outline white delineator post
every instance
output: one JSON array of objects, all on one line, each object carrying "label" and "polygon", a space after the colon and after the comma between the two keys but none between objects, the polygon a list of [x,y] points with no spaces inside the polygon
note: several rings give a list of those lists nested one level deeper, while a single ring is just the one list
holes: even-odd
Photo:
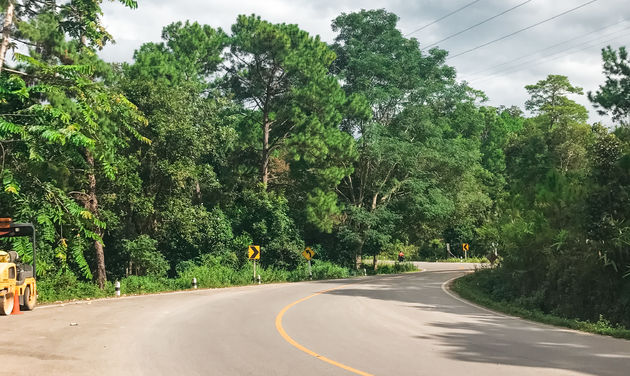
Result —
[{"label": "white delineator post", "polygon": [[198,285],[197,287],[197,281],[196,277],[193,277],[192,282],[193,289],[197,289]]},{"label": "white delineator post", "polygon": [[308,263],[309,279],[312,280],[312,272],[311,265],[311,261],[309,258]]},{"label": "white delineator post", "polygon": [[116,297],[120,297],[120,281],[116,281],[115,284],[115,295]]}]

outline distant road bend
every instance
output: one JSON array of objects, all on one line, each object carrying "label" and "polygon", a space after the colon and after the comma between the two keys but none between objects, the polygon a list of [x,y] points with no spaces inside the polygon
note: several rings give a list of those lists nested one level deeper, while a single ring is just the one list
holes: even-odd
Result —
[{"label": "distant road bend", "polygon": [[86,303],[40,307],[31,313],[0,318],[3,334],[0,340],[0,375],[354,375],[590,375],[609,376],[628,375],[630,368],[630,341],[621,340],[541,325],[493,313],[466,303],[446,292],[444,284],[473,266],[466,264],[421,264],[424,272],[401,275],[370,277],[356,279],[240,287],[103,300]]}]

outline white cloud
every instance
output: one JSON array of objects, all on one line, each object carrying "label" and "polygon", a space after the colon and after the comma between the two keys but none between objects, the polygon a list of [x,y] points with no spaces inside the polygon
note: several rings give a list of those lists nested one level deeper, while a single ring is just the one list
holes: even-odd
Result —
[{"label": "white cloud", "polygon": [[[474,87],[486,91],[492,105],[523,105],[527,96],[524,86],[536,82],[550,74],[568,75],[572,83],[594,92],[602,82],[600,50],[612,38],[613,46],[630,45],[629,29],[621,30],[630,23],[619,23],[625,19],[630,20],[630,8],[625,0],[599,0],[580,9],[496,43],[448,61],[450,65],[455,66],[462,79],[470,80]],[[295,23],[312,34],[320,35],[324,41],[331,42],[335,35],[330,29],[331,20],[341,13],[365,9],[384,8],[400,16],[399,27],[403,33],[408,33],[466,4],[467,0],[426,0],[415,2],[399,0],[363,1],[337,0],[333,1],[275,0],[260,1],[252,0],[217,1],[185,0],[172,1],[160,0],[141,0],[138,10],[129,10],[116,2],[104,4],[104,23],[119,43],[105,47],[101,54],[107,61],[131,61],[134,51],[144,42],[160,40],[162,26],[177,21],[191,20],[229,31],[237,15],[254,13],[271,22]],[[573,0],[534,0],[517,9],[439,45],[453,55],[541,21],[586,2]],[[514,6],[524,0],[483,0],[413,35],[425,46]],[[488,69],[529,53],[537,58],[507,64],[500,68]],[[557,46],[536,56],[536,51],[574,38],[574,41]],[[599,119],[586,98],[577,100],[588,107],[595,120]],[[569,50],[555,56],[548,54],[574,46],[573,50]],[[471,74],[482,70],[487,70],[478,77]]]}]

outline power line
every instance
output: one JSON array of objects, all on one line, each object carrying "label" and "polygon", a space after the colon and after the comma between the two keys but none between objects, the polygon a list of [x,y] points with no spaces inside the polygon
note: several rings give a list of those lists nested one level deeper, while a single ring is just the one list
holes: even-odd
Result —
[{"label": "power line", "polygon": [[476,50],[505,39],[537,26],[552,20],[566,14],[586,6],[598,0],[591,0],[576,7],[568,10],[549,18],[511,33],[478,46],[470,49],[449,57],[447,60],[449,60],[460,56]]},{"label": "power line", "polygon": [[459,35],[479,26],[501,16],[532,1],[533,0],[527,0],[500,13],[486,19],[480,22],[460,31],[450,35],[444,38],[425,47],[421,50],[425,50],[440,43]]},{"label": "power line", "polygon": [[[532,61],[528,61],[498,72],[480,79],[471,80],[471,83],[478,83],[483,82],[502,73],[509,73],[519,71],[521,67],[526,65],[528,67],[538,65],[544,62],[548,62],[556,60],[562,57],[565,57],[573,54],[602,44],[606,44],[617,39],[627,36],[627,34],[623,34],[603,41],[596,41],[602,37],[598,37],[582,44],[559,51],[542,59],[535,59]],[[630,29],[630,26],[625,28],[614,33],[606,34],[608,35],[613,34]],[[562,52],[576,50],[569,53],[561,54]],[[585,47],[575,50],[575,49],[582,46]]]},{"label": "power line", "polygon": [[482,0],[475,0],[443,16],[436,20],[417,29],[405,35],[406,36],[408,36],[424,29],[448,17],[472,5]]},{"label": "power line", "polygon": [[[542,58],[533,58],[520,63],[497,71],[488,76],[473,79],[470,81],[479,82],[500,74],[519,70],[521,66],[527,65],[529,66],[536,65],[540,63],[556,59],[556,58],[566,56],[561,53],[573,50],[582,46],[586,46],[585,48],[591,47],[593,42],[597,42],[594,44],[602,44],[599,40],[630,29],[630,26],[627,26],[622,29],[593,38],[576,45],[565,48],[554,52]],[[605,41],[603,43],[625,36],[625,34]],[[573,51],[569,54],[575,53]],[[552,58],[553,56],[557,57]]]},{"label": "power line", "polygon": [[[532,51],[526,54],[520,56],[516,58],[498,64],[491,67],[480,70],[470,73],[471,76],[478,76],[482,73],[488,72],[523,59],[532,57],[534,55],[574,41],[590,35],[598,33],[604,30],[620,24],[627,21],[623,19],[619,21],[608,25],[598,29],[593,30],[578,36],[563,41],[552,45],[542,49]],[[606,36],[611,34],[606,34],[600,37]],[[588,43],[587,41],[581,44]]]},{"label": "power line", "polygon": [[[528,62],[526,67],[530,67],[557,60],[560,58],[572,55],[578,52],[586,50],[593,47],[597,47],[603,44],[607,44],[617,39],[628,36],[624,34],[605,40],[601,42],[594,43],[590,43],[583,47],[574,51],[564,54],[557,54],[551,55],[544,59],[540,59],[533,62]],[[509,73],[516,72],[520,70],[524,64],[519,64],[504,72]],[[481,79],[476,80],[475,83],[484,82],[502,73],[500,72]],[[575,49],[575,47],[568,49],[569,51]]]}]

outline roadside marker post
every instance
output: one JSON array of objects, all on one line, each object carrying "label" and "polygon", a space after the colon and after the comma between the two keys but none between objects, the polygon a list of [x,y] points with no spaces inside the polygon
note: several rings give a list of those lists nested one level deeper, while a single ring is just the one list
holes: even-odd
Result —
[{"label": "roadside marker post", "polygon": [[116,281],[115,284],[115,295],[116,297],[120,297],[121,292],[120,291],[120,281]]},{"label": "roadside marker post", "polygon": [[312,274],[311,259],[314,257],[315,253],[312,248],[308,247],[306,247],[304,251],[302,253],[303,257],[307,259],[308,263],[309,279],[313,280],[312,279]]},{"label": "roadside marker post", "polygon": [[467,243],[463,243],[462,246],[464,253],[465,258],[467,261],[467,253],[469,250],[469,244]]},{"label": "roadside marker post", "polygon": [[192,281],[192,285],[193,289],[197,289],[198,285],[197,286],[197,281],[196,277],[193,277]]},{"label": "roadside marker post", "polygon": [[[248,248],[248,259],[254,261],[253,268],[253,282],[255,283],[257,278],[256,271],[256,261],[260,259],[260,246],[258,245],[250,245]],[[259,278],[259,282],[260,284],[260,280]]]},{"label": "roadside marker post", "polygon": [[310,280],[314,279],[312,277],[312,275],[311,260],[309,258],[308,263],[309,278]]}]

